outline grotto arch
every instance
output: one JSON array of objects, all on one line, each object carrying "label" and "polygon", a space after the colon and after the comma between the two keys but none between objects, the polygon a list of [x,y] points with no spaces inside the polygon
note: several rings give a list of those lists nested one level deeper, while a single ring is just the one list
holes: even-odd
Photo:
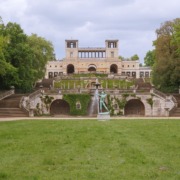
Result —
[{"label": "grotto arch", "polygon": [[66,101],[61,99],[56,99],[58,100],[53,101],[50,107],[50,114],[53,115],[69,115],[70,113],[70,106]]},{"label": "grotto arch", "polygon": [[129,100],[126,104],[124,108],[124,115],[129,116],[145,116],[145,107],[141,100],[137,99],[133,99]]}]

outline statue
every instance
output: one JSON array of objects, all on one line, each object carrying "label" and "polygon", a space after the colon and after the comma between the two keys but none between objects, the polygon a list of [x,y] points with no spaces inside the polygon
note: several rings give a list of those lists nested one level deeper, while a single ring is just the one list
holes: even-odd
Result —
[{"label": "statue", "polygon": [[107,112],[109,113],[109,111],[105,103],[105,99],[107,95],[107,93],[106,95],[104,91],[102,91],[100,95],[99,93],[98,95],[100,98],[100,103],[99,107],[100,113],[102,113],[102,109],[103,107],[108,111],[104,113],[108,113]]}]

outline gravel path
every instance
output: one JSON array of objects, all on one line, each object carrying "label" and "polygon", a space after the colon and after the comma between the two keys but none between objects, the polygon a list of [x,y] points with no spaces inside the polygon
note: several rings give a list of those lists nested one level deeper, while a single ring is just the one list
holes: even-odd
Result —
[{"label": "gravel path", "polygon": [[[97,120],[97,118],[95,117],[82,117],[80,116],[76,117],[66,116],[64,117],[17,117],[9,118],[11,117],[0,118],[0,121],[10,121],[25,120],[91,120],[89,119],[93,120]],[[111,117],[111,119],[119,120],[128,119],[126,120],[130,119],[128,120],[137,119],[148,119],[146,120],[151,119],[173,119],[180,120],[180,117]]]}]

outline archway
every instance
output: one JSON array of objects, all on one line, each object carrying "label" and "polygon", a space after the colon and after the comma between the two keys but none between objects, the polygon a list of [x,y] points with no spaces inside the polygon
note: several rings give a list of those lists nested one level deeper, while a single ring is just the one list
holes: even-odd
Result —
[{"label": "archway", "polygon": [[96,66],[94,64],[90,64],[88,67],[88,71],[91,72],[96,72]]},{"label": "archway", "polygon": [[50,108],[50,114],[53,115],[68,115],[70,112],[70,107],[68,103],[64,100],[60,99],[56,99],[58,100],[53,101]]},{"label": "archway", "polygon": [[74,73],[75,69],[74,71],[74,65],[70,64],[67,66],[67,74],[69,74]]},{"label": "archway", "polygon": [[112,73],[117,74],[118,72],[118,66],[116,64],[112,64],[110,67],[110,73]]},{"label": "archway", "polygon": [[128,115],[131,116],[145,116],[145,107],[143,103],[138,99],[132,99],[128,101],[125,106],[124,110],[124,114],[128,116]]}]

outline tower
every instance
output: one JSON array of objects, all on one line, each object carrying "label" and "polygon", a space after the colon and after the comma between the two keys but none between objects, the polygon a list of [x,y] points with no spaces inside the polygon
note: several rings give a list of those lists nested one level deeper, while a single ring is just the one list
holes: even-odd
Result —
[{"label": "tower", "polygon": [[117,59],[118,57],[118,40],[107,40],[105,41],[106,47],[106,58],[111,59]]},{"label": "tower", "polygon": [[72,59],[77,59],[78,57],[78,40],[65,40],[65,45],[66,49],[65,47],[66,54],[66,58],[70,59],[74,60]]}]

